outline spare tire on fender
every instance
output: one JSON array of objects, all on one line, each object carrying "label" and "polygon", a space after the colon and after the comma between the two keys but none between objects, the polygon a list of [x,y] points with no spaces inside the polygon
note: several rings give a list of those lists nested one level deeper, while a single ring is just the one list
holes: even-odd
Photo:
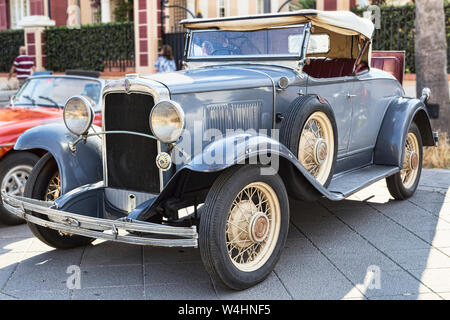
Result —
[{"label": "spare tire on fender", "polygon": [[[280,134],[280,142],[286,146],[297,158],[301,164],[305,167],[318,182],[325,187],[329,185],[333,176],[336,161],[338,146],[338,136],[336,122],[333,110],[327,102],[316,95],[307,95],[296,98],[291,104],[288,112],[284,117],[281,127]],[[291,166],[282,169],[288,171],[287,188],[289,193],[293,198],[301,200],[313,200],[317,199],[317,193],[308,181],[294,172],[294,168]]]}]

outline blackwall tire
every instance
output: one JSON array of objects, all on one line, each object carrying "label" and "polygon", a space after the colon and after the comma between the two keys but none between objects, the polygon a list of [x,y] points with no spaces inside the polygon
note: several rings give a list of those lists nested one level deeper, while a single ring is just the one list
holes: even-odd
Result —
[{"label": "blackwall tire", "polygon": [[[6,156],[0,163],[0,188],[7,193],[22,196],[23,194],[26,183],[34,166],[39,160],[38,156],[29,152],[15,152]],[[0,204],[0,222],[7,225],[17,225],[25,223],[26,221],[14,215],[8,210],[7,205]]]},{"label": "blackwall tire", "polygon": [[[325,187],[328,187],[332,179],[337,157],[338,145],[338,135],[335,117],[331,107],[325,102],[319,100],[317,96],[301,96],[293,101],[282,123],[280,133],[280,142],[286,146],[298,159],[311,174],[316,177],[316,180]],[[305,179],[296,179],[295,169],[291,166],[282,170],[290,170],[287,175],[294,178],[286,180],[286,186],[291,196],[300,200],[314,200],[317,193],[312,191],[309,183],[305,183]],[[324,136],[319,138],[314,136],[308,132],[311,121],[322,121],[326,127],[324,131]],[[311,135],[311,145],[305,143],[305,132]],[[307,164],[303,154],[305,154],[305,148],[312,157]],[[319,167],[322,172],[315,174],[313,165]],[[325,150],[325,153],[318,152],[318,150]]]},{"label": "blackwall tire", "polygon": [[[58,172],[58,167],[56,162],[50,153],[41,158],[32,171],[25,188],[24,197],[41,200],[46,200],[45,198],[48,193],[49,184]],[[76,235],[64,235],[55,230],[47,228],[34,224],[28,222],[28,225],[33,234],[40,240],[50,246],[59,249],[69,249],[90,244],[94,239]],[[44,216],[36,213],[31,214],[44,218]]]},{"label": "blackwall tire", "polygon": [[405,145],[403,168],[401,171],[394,175],[386,178],[386,181],[388,189],[393,198],[397,200],[405,200],[413,196],[418,186],[422,170],[423,150],[423,145],[420,131],[415,123],[412,123],[409,130]]},{"label": "blackwall tire", "polygon": [[261,167],[247,165],[233,168],[226,171],[215,181],[200,212],[199,245],[202,259],[206,269],[216,282],[222,285],[235,290],[241,290],[251,287],[264,280],[273,270],[281,254],[287,236],[289,223],[289,206],[287,193],[282,180],[278,175],[260,175]]}]

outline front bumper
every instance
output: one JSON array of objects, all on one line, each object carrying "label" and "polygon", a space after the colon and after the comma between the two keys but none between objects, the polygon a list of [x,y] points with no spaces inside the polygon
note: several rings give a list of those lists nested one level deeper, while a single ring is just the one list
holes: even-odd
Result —
[{"label": "front bumper", "polygon": [[[8,209],[15,215],[22,218],[31,223],[59,231],[63,233],[72,234],[93,238],[132,244],[166,247],[198,247],[198,234],[195,226],[189,227],[177,227],[158,224],[135,220],[127,218],[112,220],[90,217],[63,211],[57,209],[56,203],[37,200],[21,197],[8,195],[2,191],[1,197],[3,202],[9,205]],[[45,218],[32,215],[30,212],[38,213]],[[136,232],[140,235],[129,233]]]}]

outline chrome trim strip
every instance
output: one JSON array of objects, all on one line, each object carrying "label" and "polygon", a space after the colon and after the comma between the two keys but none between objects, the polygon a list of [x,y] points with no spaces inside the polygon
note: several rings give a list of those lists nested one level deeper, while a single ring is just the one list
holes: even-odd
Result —
[{"label": "chrome trim strip", "polygon": [[14,143],[10,143],[6,144],[0,145],[0,148],[9,147],[13,146],[16,144]]},{"label": "chrome trim strip", "polygon": [[[163,100],[170,100],[170,93],[167,87],[159,82],[149,79],[140,77],[139,75],[129,75],[124,79],[109,82],[103,89],[102,100],[102,130],[106,132],[105,125],[105,99],[107,94],[114,93],[128,93],[126,94],[136,93],[145,94],[153,96],[154,102],[155,105]],[[106,151],[106,136],[105,134],[102,144],[103,171],[105,187],[108,187],[108,183],[107,179],[108,175]],[[159,169],[160,183],[160,191],[162,191],[164,184],[162,171]],[[159,153],[161,149],[161,142],[157,140],[157,149]]]},{"label": "chrome trim strip", "polygon": [[[6,193],[2,192],[2,200],[12,207],[11,213],[32,223],[56,230],[71,234],[75,234],[83,236],[125,243],[166,247],[198,247],[198,235],[196,226],[188,227],[175,227],[124,218],[116,220],[110,220],[90,217],[63,211],[55,209],[55,203],[7,195]],[[123,234],[123,231],[127,232],[131,231],[178,237],[177,239],[149,238],[142,236]],[[42,214],[52,219],[47,220],[34,216],[26,212],[28,210]],[[103,231],[109,231],[112,233],[106,233]],[[118,233],[122,230],[122,234]]]}]

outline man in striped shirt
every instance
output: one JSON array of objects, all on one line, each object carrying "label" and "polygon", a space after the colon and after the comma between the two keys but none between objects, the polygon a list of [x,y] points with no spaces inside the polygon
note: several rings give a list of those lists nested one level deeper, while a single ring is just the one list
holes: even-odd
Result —
[{"label": "man in striped shirt", "polygon": [[26,48],[27,47],[23,46],[19,48],[19,56],[15,58],[14,62],[9,74],[8,80],[11,78],[13,73],[16,72],[16,76],[19,82],[20,86],[22,86],[25,81],[29,78],[34,70],[34,63],[33,59],[26,54]]}]

